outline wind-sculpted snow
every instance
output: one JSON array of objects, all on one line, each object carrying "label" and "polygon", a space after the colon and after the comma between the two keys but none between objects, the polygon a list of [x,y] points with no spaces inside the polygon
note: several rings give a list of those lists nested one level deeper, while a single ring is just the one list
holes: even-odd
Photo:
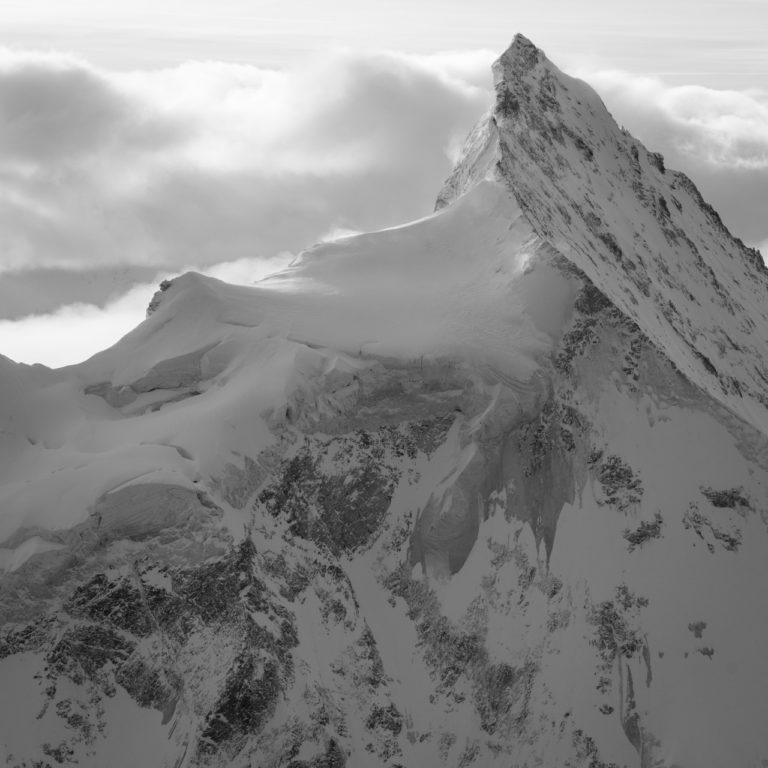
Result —
[{"label": "wind-sculpted snow", "polygon": [[79,366],[55,371],[0,361],[0,763],[12,766],[342,768],[474,768],[545,765],[572,768],[759,768],[768,762],[764,699],[768,640],[768,443],[765,432],[766,277],[758,256],[729,235],[692,184],[616,126],[591,88],[562,74],[528,41],[519,36],[495,66],[498,104],[473,132],[432,216],[399,227],[316,246],[281,274],[248,288],[189,274],[161,286],[143,323],[112,347]]}]

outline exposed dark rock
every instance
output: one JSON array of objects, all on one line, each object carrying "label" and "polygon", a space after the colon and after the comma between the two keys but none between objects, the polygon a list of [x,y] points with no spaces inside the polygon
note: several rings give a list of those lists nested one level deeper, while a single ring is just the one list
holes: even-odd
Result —
[{"label": "exposed dark rock", "polygon": [[159,307],[163,297],[163,295],[172,285],[174,281],[165,279],[160,282],[158,291],[153,296],[147,308],[146,313],[147,317],[151,316]]},{"label": "exposed dark rock", "polygon": [[64,675],[81,685],[84,681],[93,679],[104,666],[109,663],[116,667],[120,666],[134,653],[135,643],[125,638],[115,631],[96,625],[83,625],[67,630],[47,654],[46,661],[51,672],[57,675]]},{"label": "exposed dark rock", "polygon": [[663,524],[663,519],[660,513],[656,512],[652,522],[642,521],[636,529],[631,531],[627,528],[622,535],[629,543],[628,551],[632,551],[652,539],[657,539],[661,537],[661,528]]},{"label": "exposed dark rock", "polygon": [[393,703],[385,707],[375,706],[366,720],[366,727],[370,730],[380,728],[396,736],[402,731],[402,717]]},{"label": "exposed dark rock", "polygon": [[211,754],[226,746],[233,752],[244,737],[257,733],[274,710],[281,690],[280,674],[275,662],[262,663],[254,653],[246,650],[240,656],[228,675],[225,687],[211,713],[207,716],[199,747],[201,754]]},{"label": "exposed dark rock", "polygon": [[593,642],[605,664],[610,666],[617,657],[632,658],[641,651],[643,641],[638,631],[632,624],[631,617],[636,616],[639,610],[647,605],[647,599],[632,594],[624,584],[617,588],[614,600],[601,602],[591,610],[590,621],[595,627],[596,635]]},{"label": "exposed dark rock", "polygon": [[705,630],[707,626],[707,622],[703,621],[696,621],[688,624],[688,630],[692,632],[697,639],[702,639],[704,628]]},{"label": "exposed dark rock", "polygon": [[704,542],[711,553],[715,553],[715,543],[719,542],[728,551],[734,552],[738,550],[741,544],[741,533],[737,528],[730,532],[724,530],[712,522],[709,517],[700,512],[696,504],[691,503],[683,518],[682,522],[685,529],[694,531],[699,538]]},{"label": "exposed dark rock", "polygon": [[[416,423],[401,427],[385,426],[374,432],[362,430],[334,438],[324,443],[308,440],[293,458],[285,462],[279,470],[277,480],[266,487],[259,495],[258,502],[270,515],[287,519],[294,535],[325,545],[333,552],[350,552],[367,544],[378,530],[390,503],[395,486],[402,470],[402,459],[415,459],[417,449],[434,429],[434,424]],[[325,456],[333,456],[339,469],[332,473],[322,467]],[[445,429],[442,419],[438,428]]]},{"label": "exposed dark rock", "polygon": [[700,489],[702,493],[716,508],[728,508],[732,509],[739,508],[749,508],[750,504],[749,500],[744,494],[742,489],[736,488],[716,490],[709,487]]},{"label": "exposed dark rock", "polygon": [[618,456],[612,455],[605,458],[597,469],[597,476],[606,497],[606,503],[613,505],[620,511],[625,511],[641,501],[643,493],[642,483],[631,467]]},{"label": "exposed dark rock", "polygon": [[660,173],[664,174],[666,171],[664,162],[664,158],[662,154],[657,152],[648,152],[648,159],[650,164],[657,169]]}]

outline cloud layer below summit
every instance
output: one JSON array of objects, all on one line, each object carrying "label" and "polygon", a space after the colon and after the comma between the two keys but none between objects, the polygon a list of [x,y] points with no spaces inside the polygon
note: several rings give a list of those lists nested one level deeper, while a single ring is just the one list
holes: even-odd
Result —
[{"label": "cloud layer below summit", "polygon": [[[245,283],[287,262],[291,255],[338,231],[378,229],[427,214],[470,126],[491,103],[490,51],[414,56],[389,52],[365,53],[337,52],[282,72],[219,62],[191,62],[166,70],[124,73],[102,72],[75,58],[54,54],[0,53],[0,351],[16,359],[59,364],[79,360],[113,340],[141,319],[152,284],[160,277],[192,267]],[[764,201],[768,198],[768,94],[757,92],[719,91],[697,87],[669,87],[660,81],[619,72],[569,70],[595,86],[619,122],[693,178],[736,234],[752,244],[768,240]],[[96,338],[92,331],[97,321],[104,333]]]}]

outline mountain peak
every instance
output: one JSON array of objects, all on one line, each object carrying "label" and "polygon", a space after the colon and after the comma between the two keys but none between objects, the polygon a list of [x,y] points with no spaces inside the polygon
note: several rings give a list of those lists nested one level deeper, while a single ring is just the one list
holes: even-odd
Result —
[{"label": "mountain peak", "polygon": [[754,767],[768,749],[763,713],[768,625],[764,586],[768,580],[768,321],[766,272],[727,230],[690,181],[617,126],[593,89],[559,71],[531,42],[519,35],[496,64],[498,102],[475,129],[442,198],[444,210],[407,224],[319,245],[267,280],[246,288],[190,272],[161,285],[144,323],[87,362],[57,371],[17,365],[0,356],[0,689],[15,693],[0,699],[0,764],[210,768],[247,765],[505,768],[510,765]]},{"label": "mountain peak", "polygon": [[546,60],[544,53],[530,40],[522,34],[517,33],[509,47],[506,50],[499,58],[494,66],[494,72],[498,68],[505,71],[510,70],[520,73],[527,72],[534,68],[542,59]]},{"label": "mountain peak", "polygon": [[484,179],[493,179],[509,188],[536,234],[584,272],[617,308],[643,328],[655,345],[677,362],[685,375],[712,395],[768,431],[762,360],[768,355],[768,315],[763,308],[768,276],[759,254],[733,236],[687,175],[666,168],[662,155],[649,150],[616,122],[597,93],[586,83],[562,72],[530,40],[519,34],[493,66],[496,103],[470,135],[461,159],[438,197],[437,208],[446,206]]}]

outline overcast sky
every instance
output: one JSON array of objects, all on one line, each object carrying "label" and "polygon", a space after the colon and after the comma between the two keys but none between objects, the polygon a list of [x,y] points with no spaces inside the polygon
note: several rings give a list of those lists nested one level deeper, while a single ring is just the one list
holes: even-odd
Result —
[{"label": "overcast sky", "polygon": [[643,3],[597,0],[526,2],[427,0],[184,0],[97,0],[4,2],[0,57],[0,352],[18,360],[56,365],[76,361],[111,343],[141,319],[153,285],[164,276],[192,267],[227,279],[249,281],[281,265],[306,246],[337,233],[393,225],[428,213],[466,132],[490,103],[490,64],[519,30],[532,39],[562,68],[594,84],[619,122],[693,178],[735,233],[753,245],[768,241],[768,0],[647,0]]},{"label": "overcast sky", "polygon": [[514,0],[134,0],[25,0],[3,3],[3,33],[8,45],[73,50],[99,66],[111,68],[140,68],[173,65],[189,59],[225,60],[270,67],[292,66],[298,60],[334,46],[381,48],[419,53],[486,48],[500,53],[517,30],[522,32],[563,61],[591,59],[591,64],[662,76],[677,84],[691,82],[718,87],[764,87],[768,58],[766,0],[544,0],[519,2]]}]

